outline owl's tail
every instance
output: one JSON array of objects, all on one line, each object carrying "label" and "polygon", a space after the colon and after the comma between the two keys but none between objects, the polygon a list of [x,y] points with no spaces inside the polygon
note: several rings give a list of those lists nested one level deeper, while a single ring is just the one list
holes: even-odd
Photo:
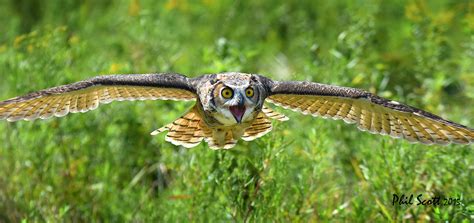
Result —
[{"label": "owl's tail", "polygon": [[198,112],[196,107],[193,107],[190,111],[181,117],[171,123],[152,132],[151,135],[156,135],[165,131],[168,131],[165,140],[175,145],[190,148],[197,146],[204,138],[212,137],[212,132],[205,124]]}]

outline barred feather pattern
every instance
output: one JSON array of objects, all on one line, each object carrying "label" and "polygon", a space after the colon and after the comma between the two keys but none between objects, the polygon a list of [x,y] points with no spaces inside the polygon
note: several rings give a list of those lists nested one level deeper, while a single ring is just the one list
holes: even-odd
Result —
[{"label": "barred feather pattern", "polygon": [[[376,134],[388,135],[395,138],[403,138],[411,142],[420,142],[426,144],[447,144],[451,143],[464,144],[469,144],[474,142],[474,130],[470,129],[466,127],[437,117],[435,118],[424,115],[429,113],[416,109],[415,112],[406,112],[387,107],[382,104],[377,104],[366,98],[354,98],[331,96],[301,95],[283,94],[276,94],[267,98],[268,101],[279,106],[309,115],[318,116],[325,118],[331,118],[337,120],[343,120],[347,123],[356,124],[360,130],[369,132]],[[398,102],[388,101],[395,106],[405,106]]]},{"label": "barred feather pattern", "polygon": [[83,113],[95,109],[101,104],[106,104],[114,101],[153,100],[194,100],[196,96],[190,91],[174,88],[164,88],[140,86],[128,86],[124,85],[110,86],[102,86],[98,85],[79,90],[56,94],[39,94],[34,97],[26,97],[28,96],[14,98],[0,103],[0,119],[5,119],[10,122],[21,120],[25,120],[46,119],[52,117],[62,117],[69,113]]},{"label": "barred feather pattern", "polygon": [[212,132],[205,124],[199,113],[195,107],[184,115],[171,123],[152,132],[151,135],[156,135],[163,132],[168,131],[165,140],[175,145],[190,148],[197,146],[203,139],[207,139],[212,137]]},{"label": "barred feather pattern", "polygon": [[242,139],[246,141],[251,141],[255,139],[263,136],[272,130],[272,125],[271,121],[267,115],[267,114],[271,114],[282,115],[275,112],[267,108],[265,109],[268,113],[262,112],[261,111],[252,124],[249,128],[245,129]]},{"label": "barred feather pattern", "polygon": [[270,108],[266,106],[263,106],[262,108],[262,112],[269,118],[274,119],[280,121],[288,121],[289,119],[288,117],[282,114],[277,112]]}]

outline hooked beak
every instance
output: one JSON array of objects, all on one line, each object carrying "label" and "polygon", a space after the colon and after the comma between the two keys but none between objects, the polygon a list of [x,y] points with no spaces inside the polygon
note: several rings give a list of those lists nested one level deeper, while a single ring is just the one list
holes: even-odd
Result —
[{"label": "hooked beak", "polygon": [[241,123],[244,113],[245,115],[246,108],[245,108],[243,96],[240,93],[238,97],[238,101],[239,100],[237,105],[231,106],[230,105],[229,110],[232,114],[237,122],[237,123]]}]

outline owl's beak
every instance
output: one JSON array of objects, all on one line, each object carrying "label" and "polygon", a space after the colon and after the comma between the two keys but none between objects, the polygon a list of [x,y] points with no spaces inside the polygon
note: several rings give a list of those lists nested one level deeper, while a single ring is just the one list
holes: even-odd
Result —
[{"label": "owl's beak", "polygon": [[231,112],[235,119],[236,119],[237,123],[241,123],[243,116],[245,113],[245,109],[246,111],[245,105],[240,105],[240,104],[238,105],[229,107],[229,111]]},{"label": "owl's beak", "polygon": [[230,106],[229,109],[232,114],[236,120],[238,122],[236,123],[241,123],[244,113],[245,115],[246,107],[245,109],[244,99],[242,95],[240,93],[238,96],[238,104],[234,106]]}]

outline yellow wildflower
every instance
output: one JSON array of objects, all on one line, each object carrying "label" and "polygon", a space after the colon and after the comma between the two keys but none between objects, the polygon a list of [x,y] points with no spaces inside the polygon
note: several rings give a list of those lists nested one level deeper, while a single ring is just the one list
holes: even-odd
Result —
[{"label": "yellow wildflower", "polygon": [[426,3],[425,1],[418,1],[414,0],[416,1],[411,1],[405,8],[405,15],[408,19],[412,21],[419,22],[425,17],[426,17],[427,12]]},{"label": "yellow wildflower", "polygon": [[27,49],[28,53],[34,52],[33,51],[34,48],[32,44],[28,44]]},{"label": "yellow wildflower", "polygon": [[77,35],[73,35],[69,38],[68,42],[70,42],[68,43],[72,45],[78,43],[80,39]]},{"label": "yellow wildflower", "polygon": [[140,9],[141,8],[140,5],[140,1],[138,0],[131,0],[131,1],[128,8],[128,14],[131,16],[135,16],[139,15]]},{"label": "yellow wildflower", "polygon": [[440,25],[445,25],[451,23],[454,17],[455,13],[453,11],[449,10],[439,13],[435,18],[434,16],[434,23]]},{"label": "yellow wildflower", "polygon": [[16,37],[15,36],[14,43],[14,47],[18,47],[21,43],[22,41],[26,39],[26,35],[20,35]]},{"label": "yellow wildflower", "polygon": [[122,65],[118,63],[113,63],[110,65],[109,72],[112,73],[116,73],[121,69]]}]

